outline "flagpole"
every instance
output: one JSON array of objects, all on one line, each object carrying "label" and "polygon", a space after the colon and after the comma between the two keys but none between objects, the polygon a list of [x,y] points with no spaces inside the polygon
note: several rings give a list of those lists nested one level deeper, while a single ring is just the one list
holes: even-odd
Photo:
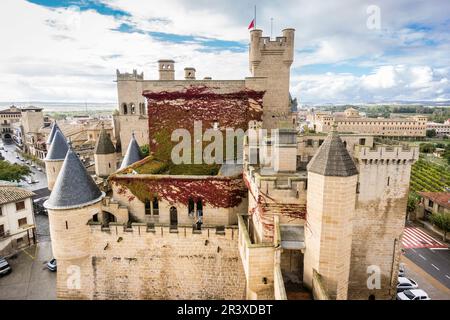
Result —
[{"label": "flagpole", "polygon": [[252,29],[256,29],[256,4],[254,7],[254,28]]}]

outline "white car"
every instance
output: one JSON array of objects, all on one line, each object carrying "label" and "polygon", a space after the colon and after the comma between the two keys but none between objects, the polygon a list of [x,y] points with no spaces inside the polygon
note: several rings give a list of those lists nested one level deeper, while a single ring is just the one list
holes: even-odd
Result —
[{"label": "white car", "polygon": [[405,277],[398,277],[397,292],[399,292],[410,289],[416,289],[418,288],[418,284],[412,279]]},{"label": "white car", "polygon": [[428,295],[424,290],[420,289],[414,289],[410,290],[406,290],[397,294],[397,300],[431,300]]}]

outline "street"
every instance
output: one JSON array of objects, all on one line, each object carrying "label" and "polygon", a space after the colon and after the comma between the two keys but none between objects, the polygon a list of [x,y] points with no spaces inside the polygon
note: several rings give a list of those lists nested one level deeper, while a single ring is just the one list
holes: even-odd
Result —
[{"label": "street", "polygon": [[[405,228],[403,235],[402,241],[404,253],[404,257],[407,265],[407,276],[418,277],[424,276],[421,280],[416,279],[421,287],[429,294],[432,299],[450,299],[450,251],[447,245],[435,236],[421,228],[412,224],[408,224]],[[412,269],[411,271],[414,275],[408,275],[408,269]]]},{"label": "street", "polygon": [[[39,181],[38,183],[30,184],[26,181],[22,181],[21,183],[24,188],[28,189],[33,191],[42,189],[47,188],[47,180],[45,172],[41,172],[36,169],[38,168],[33,168],[29,166],[32,172],[32,176],[34,179]],[[12,163],[16,163],[26,165],[25,163],[16,158],[17,155],[16,150],[16,146],[14,143],[10,144],[6,144],[2,142],[0,146],[3,146],[5,150],[0,151],[2,155],[8,162]]]}]

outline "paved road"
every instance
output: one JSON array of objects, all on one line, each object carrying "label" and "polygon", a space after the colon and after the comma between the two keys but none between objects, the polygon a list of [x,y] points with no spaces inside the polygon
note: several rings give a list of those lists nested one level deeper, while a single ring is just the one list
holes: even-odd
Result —
[{"label": "paved road", "polygon": [[405,249],[405,256],[410,260],[420,267],[446,287],[450,289],[450,249],[434,248],[411,248],[409,249]]},{"label": "paved road", "polygon": [[16,256],[7,259],[13,270],[11,274],[5,276],[0,278],[0,300],[32,300],[36,299],[43,300],[56,300],[56,273],[49,271],[46,267],[46,263],[52,257],[51,248],[51,242],[44,241],[20,251]]},{"label": "paved road", "polygon": [[[32,170],[32,175],[31,175],[34,179],[39,181],[39,183],[29,184],[25,181],[22,182],[23,187],[33,191],[36,190],[46,188],[48,187],[47,181],[46,174],[35,169],[30,166],[31,172]],[[22,165],[26,163],[20,161],[20,160],[16,159],[16,155],[18,155],[16,152],[16,144],[5,144],[2,142],[0,142],[0,145],[4,147],[7,152],[3,150],[0,151],[4,158],[11,163],[18,163]]]}]

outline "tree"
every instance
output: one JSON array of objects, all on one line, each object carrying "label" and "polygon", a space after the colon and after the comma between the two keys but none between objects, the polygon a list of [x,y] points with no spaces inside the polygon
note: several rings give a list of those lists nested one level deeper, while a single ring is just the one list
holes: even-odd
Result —
[{"label": "tree", "polygon": [[407,212],[410,213],[415,211],[420,201],[420,198],[416,193],[412,192],[408,194],[407,208]]},{"label": "tree", "polygon": [[3,180],[19,182],[21,180],[26,176],[28,176],[31,172],[30,168],[26,166],[17,164],[12,164],[4,160],[0,160],[0,180]]},{"label": "tree", "polygon": [[421,143],[419,147],[419,151],[422,153],[433,153],[435,150],[436,149],[433,143]]},{"label": "tree", "polygon": [[439,228],[443,231],[443,240],[446,241],[446,235],[450,230],[450,214],[448,213],[433,213],[430,217],[430,221]]},{"label": "tree", "polygon": [[143,145],[140,148],[142,155],[145,157],[149,155],[149,145],[147,144]]},{"label": "tree", "polygon": [[426,130],[426,135],[428,138],[432,138],[436,136],[436,130],[434,129],[430,129],[432,130]]}]

